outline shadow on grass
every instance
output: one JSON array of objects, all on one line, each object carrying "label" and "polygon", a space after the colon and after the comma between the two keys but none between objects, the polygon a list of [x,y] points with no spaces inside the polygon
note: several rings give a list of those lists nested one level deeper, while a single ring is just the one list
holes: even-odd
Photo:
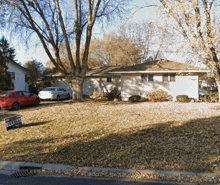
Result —
[{"label": "shadow on grass", "polygon": [[[11,153],[12,150],[18,161],[53,163],[57,163],[68,164],[74,166],[112,167],[117,168],[154,169],[159,170],[182,171],[207,172],[215,172],[214,164],[220,165],[220,117],[211,117],[206,119],[199,119],[190,121],[178,126],[172,122],[161,123],[139,128],[134,128],[118,133],[108,133],[104,130],[97,130],[88,134],[66,135],[60,138],[52,137],[42,138],[38,138],[30,140],[16,141],[8,144],[3,147],[4,153],[1,160],[15,161],[15,159]],[[43,151],[46,147],[47,152]],[[25,149],[25,155],[23,151]]]},{"label": "shadow on grass", "polygon": [[39,122],[35,123],[23,124],[21,128],[24,127],[29,127],[43,125],[48,123],[51,121],[47,121],[43,122]]}]

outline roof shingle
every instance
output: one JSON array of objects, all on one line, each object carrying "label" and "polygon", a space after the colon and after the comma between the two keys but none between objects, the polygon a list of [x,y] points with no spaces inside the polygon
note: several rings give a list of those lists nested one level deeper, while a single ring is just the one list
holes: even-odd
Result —
[{"label": "roof shingle", "polygon": [[127,73],[136,73],[151,72],[151,73],[155,72],[159,73],[158,72],[164,73],[162,72],[189,72],[193,71],[200,72],[207,72],[207,69],[203,68],[201,68],[187,64],[176,62],[175,62],[168,60],[155,60],[153,61],[147,61],[147,62],[131,66],[123,67],[104,66],[100,67],[95,67],[88,70],[87,75],[88,76],[93,76],[114,74]]}]

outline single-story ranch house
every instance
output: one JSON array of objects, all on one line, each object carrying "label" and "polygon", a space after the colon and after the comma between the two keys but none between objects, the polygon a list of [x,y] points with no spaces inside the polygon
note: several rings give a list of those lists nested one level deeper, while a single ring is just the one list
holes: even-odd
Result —
[{"label": "single-story ranch house", "polygon": [[12,81],[14,85],[14,89],[15,91],[22,90],[26,91],[30,90],[28,88],[28,84],[26,84],[25,80],[25,76],[29,71],[17,63],[12,60],[7,59],[7,63],[6,64],[8,68],[8,72],[10,73],[12,80]]},{"label": "single-story ranch house", "polygon": [[[187,95],[191,98],[198,100],[199,98],[199,76],[203,74],[208,72],[208,70],[203,68],[196,67],[191,65],[180,63],[167,60],[155,60],[127,67],[122,67],[102,66],[92,68],[88,70],[84,83],[83,88],[83,93],[86,95],[92,94],[95,90],[96,91],[102,94],[109,92],[116,86],[121,92],[122,100],[124,101],[128,101],[129,97],[133,95],[139,95],[145,99],[147,95],[147,92],[161,89],[167,92],[175,100],[177,95],[181,95],[182,94]],[[70,87],[65,81],[58,77],[54,85],[59,86],[71,91]]]}]

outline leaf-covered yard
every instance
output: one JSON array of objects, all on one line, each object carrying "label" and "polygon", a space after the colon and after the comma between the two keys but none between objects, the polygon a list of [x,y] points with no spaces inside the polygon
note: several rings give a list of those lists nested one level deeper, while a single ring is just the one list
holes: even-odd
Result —
[{"label": "leaf-covered yard", "polygon": [[23,128],[7,131],[3,119],[0,123],[0,160],[7,161],[22,161],[42,163],[62,163],[77,166],[112,167],[119,168],[173,170],[182,171],[207,172],[220,172],[216,166],[220,164],[220,105],[216,104],[198,103],[176,103],[172,102],[152,103],[145,102],[132,104],[128,103],[113,102],[111,103],[87,101],[86,102],[70,103],[26,109],[16,112],[10,112],[22,115]]}]

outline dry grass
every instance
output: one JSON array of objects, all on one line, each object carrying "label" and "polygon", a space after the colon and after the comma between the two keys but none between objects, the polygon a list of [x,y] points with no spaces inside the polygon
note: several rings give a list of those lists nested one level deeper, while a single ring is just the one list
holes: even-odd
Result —
[{"label": "dry grass", "polygon": [[83,102],[63,104],[27,109],[12,113],[19,113],[22,117],[23,127],[18,129],[13,130],[6,132],[4,121],[0,121],[0,160],[36,162],[41,163],[58,163],[69,164],[75,166],[113,167],[119,168],[172,170],[202,172],[219,172],[218,167],[212,166],[215,164],[220,165],[220,126],[220,105],[216,104],[198,103],[175,103],[171,102],[151,103],[145,102],[133,104],[129,103],[111,102],[113,103],[88,101]]}]

